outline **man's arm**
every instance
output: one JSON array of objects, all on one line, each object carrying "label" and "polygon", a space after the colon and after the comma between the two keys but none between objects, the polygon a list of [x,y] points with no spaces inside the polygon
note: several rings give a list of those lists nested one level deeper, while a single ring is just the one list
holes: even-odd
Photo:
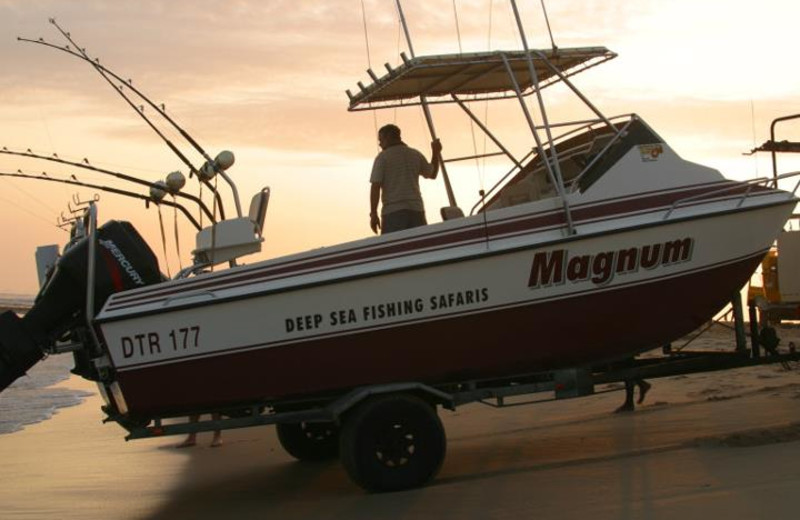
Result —
[{"label": "man's arm", "polygon": [[424,177],[431,179],[436,179],[439,171],[441,160],[441,155],[442,145],[439,139],[435,139],[435,140],[431,142],[431,149],[432,151],[430,163],[432,167],[431,175]]},{"label": "man's arm", "polygon": [[380,227],[380,218],[377,212],[378,204],[380,197],[381,185],[378,183],[371,183],[370,196],[370,226],[373,232],[377,234]]}]

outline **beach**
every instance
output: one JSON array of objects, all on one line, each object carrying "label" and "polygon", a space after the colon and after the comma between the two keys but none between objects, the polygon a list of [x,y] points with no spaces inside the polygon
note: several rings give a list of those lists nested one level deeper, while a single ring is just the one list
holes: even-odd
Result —
[{"label": "beach", "polygon": [[[653,380],[646,401],[631,414],[612,413],[623,401],[623,392],[613,391],[590,397],[503,409],[472,405],[440,413],[448,435],[448,453],[439,477],[425,489],[371,496],[350,482],[337,460],[318,464],[298,463],[281,449],[271,426],[225,431],[221,448],[210,448],[211,434],[200,434],[196,448],[175,449],[180,436],[125,442],[124,431],[114,423],[102,424],[101,402],[91,383],[73,377],[56,386],[94,393],[79,405],[61,409],[53,418],[1,436],[0,518],[163,519],[200,518],[549,518],[728,518],[795,518],[800,476],[800,370],[767,365],[757,367]],[[731,347],[729,331],[713,332],[694,343],[704,348]],[[798,329],[781,329],[782,345],[800,344]]]}]

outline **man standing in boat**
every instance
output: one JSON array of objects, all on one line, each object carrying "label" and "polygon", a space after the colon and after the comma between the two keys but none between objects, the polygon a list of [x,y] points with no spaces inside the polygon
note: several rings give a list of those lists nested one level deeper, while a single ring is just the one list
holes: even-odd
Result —
[{"label": "man standing in boat", "polygon": [[[382,150],[375,159],[370,178],[371,185],[370,198],[370,226],[374,233],[378,233],[379,228],[383,234],[406,229],[426,225],[424,206],[419,187],[419,175],[434,180],[438,173],[442,146],[438,139],[431,143],[432,154],[430,162],[417,150],[408,146],[402,141],[400,128],[390,123],[382,127],[378,133],[378,141]],[[382,203],[381,215],[377,213],[379,199]]]}]

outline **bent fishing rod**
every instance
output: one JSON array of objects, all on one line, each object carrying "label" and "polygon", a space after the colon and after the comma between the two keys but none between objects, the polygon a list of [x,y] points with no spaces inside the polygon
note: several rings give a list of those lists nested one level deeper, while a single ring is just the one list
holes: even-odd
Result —
[{"label": "bent fishing rod", "polygon": [[[60,158],[55,153],[51,156],[47,156],[35,153],[29,149],[25,152],[15,151],[4,147],[0,150],[0,154],[31,158],[59,163],[87,170],[98,173],[109,175],[119,179],[145,186],[151,189],[163,189],[163,187],[157,183],[147,181],[119,172],[109,170],[91,165],[85,157],[83,162],[76,162]],[[216,223],[214,216],[204,203],[199,197],[179,191],[168,191],[169,194],[188,199],[195,202],[212,223]]]},{"label": "bent fishing rod", "polygon": [[[174,127],[200,154],[206,161],[203,168],[208,168],[216,174],[221,175],[231,188],[238,217],[242,216],[241,206],[236,186],[224,171],[233,164],[232,160],[228,165],[221,164],[219,156],[213,161],[209,154],[179,125],[145,95],[133,86],[133,82],[129,80],[128,85],[137,95],[154,109]],[[92,62],[84,47],[80,47],[72,38],[70,33],[63,29],[54,18],[49,18],[50,22],[62,35],[67,41],[76,47],[83,59],[91,63],[97,72],[101,74],[111,86],[115,86],[105,74],[106,67],[99,67],[99,58]],[[203,181],[202,172],[207,176],[206,181],[210,180],[210,171],[200,171],[198,175]],[[118,75],[112,74],[117,80],[124,81]],[[116,90],[127,100],[120,88]],[[132,108],[136,109],[135,104],[128,102]],[[145,117],[142,109],[139,114]],[[209,188],[216,192],[208,183]]]},{"label": "bent fishing rod", "polygon": [[[143,93],[133,85],[131,80],[125,80],[120,76],[99,63],[99,59],[93,59],[86,54],[85,49],[78,46],[67,32],[56,23],[54,19],[50,19],[50,21],[79,52],[73,51],[69,44],[65,47],[50,43],[41,38],[37,40],[21,37],[17,37],[18,41],[37,44],[64,52],[91,65],[161,139],[168,147],[190,170],[190,175],[197,174],[199,180],[213,192],[220,212],[221,219],[225,220],[223,203],[219,194],[210,181],[207,174],[201,174],[201,170],[195,167],[192,163],[178,148],[146,115],[142,107],[135,104],[125,93],[123,89],[126,87],[131,90],[168,122],[204,157],[214,173],[224,173],[222,169],[188,133],[170,117],[166,113],[163,109],[154,103]],[[241,213],[238,201],[238,194],[234,188],[235,201],[237,205],[237,210]],[[116,85],[109,77],[110,76],[119,81],[121,85]],[[223,175],[226,181],[230,184],[230,179]]]},{"label": "bent fishing rod", "polygon": [[[157,201],[152,197],[129,191],[102,185],[97,185],[69,179],[62,179],[45,176],[38,176],[19,173],[0,172],[0,177],[20,178],[25,179],[54,182],[94,189],[129,197],[144,200],[148,206],[151,202],[157,205],[162,204],[179,209],[199,232],[202,228],[197,221],[185,207],[178,203],[162,199]],[[164,187],[156,185],[156,188],[166,192]]]}]

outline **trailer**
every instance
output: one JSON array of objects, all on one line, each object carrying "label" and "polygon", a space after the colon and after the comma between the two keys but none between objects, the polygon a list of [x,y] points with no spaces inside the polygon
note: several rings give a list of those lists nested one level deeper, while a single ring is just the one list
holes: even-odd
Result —
[{"label": "trailer", "polygon": [[[759,326],[757,308],[751,303],[749,311],[751,322],[744,322],[739,293],[731,301],[729,311],[686,338],[682,346],[665,345],[659,350],[624,362],[594,367],[586,366],[527,374],[502,379],[462,381],[445,385],[432,385],[412,381],[355,388],[345,393],[283,402],[255,402],[240,408],[202,408],[194,410],[194,414],[215,417],[207,420],[185,421],[185,416],[166,415],[154,418],[146,424],[131,424],[126,417],[109,410],[107,421],[116,421],[128,430],[127,440],[271,425],[275,426],[279,443],[296,460],[308,462],[339,458],[351,480],[369,492],[386,492],[421,486],[433,479],[443,463],[446,451],[446,435],[439,416],[440,411],[454,411],[463,405],[478,404],[498,408],[512,408],[619,391],[624,384],[637,380],[662,378],[780,363],[788,370],[800,359],[800,354],[793,349],[780,353],[775,349],[764,350],[760,339],[764,329]],[[728,351],[693,350],[687,347],[713,326],[730,327],[736,340]]]}]

